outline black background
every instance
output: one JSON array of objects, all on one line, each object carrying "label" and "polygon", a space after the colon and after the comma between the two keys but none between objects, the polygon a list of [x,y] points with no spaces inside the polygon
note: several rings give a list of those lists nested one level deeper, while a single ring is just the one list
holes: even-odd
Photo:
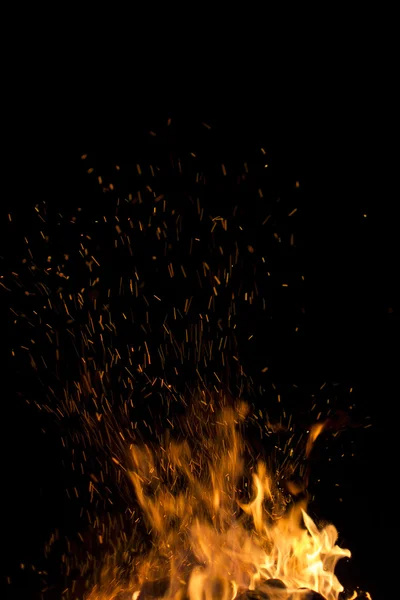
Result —
[{"label": "black background", "polygon": [[[373,599],[389,598],[382,589],[394,579],[388,568],[395,556],[399,529],[396,519],[397,501],[398,345],[399,323],[397,250],[398,228],[395,217],[398,191],[390,132],[391,122],[386,112],[366,98],[367,87],[361,85],[324,86],[325,92],[293,79],[283,88],[274,85],[265,96],[256,93],[257,85],[237,80],[232,73],[231,88],[224,93],[209,85],[203,99],[200,80],[191,90],[181,87],[176,101],[171,101],[172,82],[167,79],[142,101],[137,100],[145,84],[128,95],[114,85],[111,103],[98,108],[104,83],[89,92],[78,91],[73,102],[55,102],[45,94],[40,109],[29,102],[12,120],[13,135],[4,143],[4,205],[23,207],[60,193],[64,203],[86,185],[78,157],[87,150],[113,158],[133,140],[140,145],[140,131],[154,130],[169,117],[181,123],[182,135],[191,136],[190,129],[203,121],[216,123],[224,144],[233,157],[239,149],[267,142],[272,158],[282,170],[282,182],[290,171],[302,182],[304,203],[303,224],[303,263],[306,275],[306,327],[301,343],[289,345],[288,338],[277,335],[272,358],[277,379],[284,383],[321,384],[326,381],[354,387],[360,414],[369,416],[372,427],[357,436],[357,462],[331,466],[332,472],[325,473],[326,493],[319,489],[321,513],[335,523],[354,555],[350,573],[359,586],[370,591]],[[42,420],[18,398],[15,369],[9,362],[9,340],[5,334],[2,346],[5,353],[2,399],[2,502],[4,565],[5,574],[14,573],[16,563],[35,561],[49,532],[61,520],[68,519],[68,507],[65,503],[57,433],[49,427],[46,437],[41,432]],[[330,482],[338,476],[343,484],[343,503],[331,497]],[[7,295],[2,293],[2,331],[8,332]],[[25,580],[11,597],[26,597]],[[10,243],[5,225],[1,243]],[[2,214],[2,232],[6,216]]]}]

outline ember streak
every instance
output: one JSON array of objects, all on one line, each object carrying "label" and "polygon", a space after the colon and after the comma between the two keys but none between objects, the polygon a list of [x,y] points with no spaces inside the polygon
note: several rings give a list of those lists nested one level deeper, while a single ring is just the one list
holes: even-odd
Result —
[{"label": "ember streak", "polygon": [[[126,154],[83,151],[76,158],[66,184],[68,195],[56,187],[49,197],[9,209],[2,290],[9,304],[10,352],[19,412],[38,429],[25,434],[38,448],[34,456],[45,460],[49,476],[37,507],[37,522],[29,525],[36,547],[13,550],[11,559],[22,566],[19,573],[9,564],[8,589],[30,586],[31,597],[102,600],[155,597],[232,600],[235,595],[250,598],[318,598],[317,589],[328,600],[337,600],[342,587],[333,574],[337,558],[350,556],[334,526],[334,510],[342,498],[342,482],[328,476],[340,472],[341,461],[357,461],[357,439],[369,440],[368,415],[359,408],[352,384],[304,380],[305,299],[304,218],[306,199],[299,164],[264,143],[226,141],[223,126],[201,121],[189,127],[168,118],[162,125],[141,132],[140,140]],[[320,489],[329,490],[333,525],[318,523],[325,511]],[[351,561],[340,568],[348,599],[357,585],[345,571]],[[307,580],[306,553],[322,557]],[[238,421],[245,429],[244,437],[235,438]],[[287,553],[297,563],[281,565]],[[273,561],[266,567],[267,546]],[[321,514],[307,515],[318,505]],[[279,547],[286,534],[290,544]],[[28,473],[28,485],[38,485]],[[22,524],[17,538],[25,537]],[[55,505],[47,516],[50,499]]]}]

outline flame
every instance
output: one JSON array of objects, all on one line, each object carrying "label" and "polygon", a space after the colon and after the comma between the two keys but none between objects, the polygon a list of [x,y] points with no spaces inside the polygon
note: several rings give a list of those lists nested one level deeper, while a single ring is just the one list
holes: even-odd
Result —
[{"label": "flame", "polygon": [[324,422],[316,423],[311,427],[307,442],[306,449],[306,456],[308,457],[316,440],[325,428],[326,428],[327,423],[326,421]]},{"label": "flame", "polygon": [[[317,592],[327,600],[337,600],[343,589],[335,574],[336,562],[343,557],[350,557],[350,551],[336,545],[338,534],[333,524],[319,528],[307,513],[306,499],[296,500],[284,491],[263,461],[246,461],[246,446],[239,428],[246,418],[247,408],[242,404],[235,409],[226,407],[214,420],[205,420],[194,412],[186,425],[191,436],[185,435],[185,442],[176,442],[166,437],[159,447],[131,445],[129,476],[152,538],[152,549],[136,566],[135,572],[129,573],[128,583],[122,584],[117,565],[104,571],[102,579],[91,592],[89,600],[164,598],[168,600],[230,600],[255,590],[271,600],[301,600],[307,590]],[[324,427],[319,425],[311,429],[305,452],[309,454],[313,442]]]}]

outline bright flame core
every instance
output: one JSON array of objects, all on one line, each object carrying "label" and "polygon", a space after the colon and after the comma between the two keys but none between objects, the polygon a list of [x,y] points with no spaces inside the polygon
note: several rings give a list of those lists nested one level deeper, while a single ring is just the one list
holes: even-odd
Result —
[{"label": "bright flame core", "polygon": [[[245,465],[244,439],[237,429],[248,413],[246,407],[242,405],[234,409],[224,409],[218,417],[196,423],[196,414],[186,424],[192,435],[180,444],[167,439],[156,451],[148,446],[130,446],[131,466],[129,473],[136,495],[153,540],[151,552],[137,565],[136,572],[130,574],[128,582],[121,583],[117,566],[104,570],[101,581],[91,592],[89,600],[113,600],[117,598],[164,598],[168,600],[232,600],[247,591],[258,590],[271,600],[297,600],[304,597],[305,589],[317,592],[327,600],[337,600],[343,588],[334,573],[337,561],[343,557],[350,557],[350,551],[336,545],[338,534],[333,524],[318,528],[306,511],[306,500],[294,501],[280,489],[263,462]],[[310,445],[323,429],[313,428],[310,433],[306,454],[310,453]],[[252,499],[246,502],[242,498],[248,494],[246,480],[249,470]]]}]

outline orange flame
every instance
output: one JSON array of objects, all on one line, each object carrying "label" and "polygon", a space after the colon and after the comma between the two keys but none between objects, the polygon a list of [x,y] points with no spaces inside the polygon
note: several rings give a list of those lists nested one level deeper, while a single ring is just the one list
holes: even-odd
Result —
[{"label": "orange flame", "polygon": [[[225,408],[215,422],[192,427],[193,435],[190,442],[179,443],[168,441],[156,450],[146,446],[130,447],[131,465],[129,473],[135,492],[153,539],[153,549],[130,576],[128,584],[122,585],[115,570],[107,573],[105,584],[95,586],[89,600],[114,600],[124,591],[127,599],[151,597],[169,600],[231,600],[251,590],[264,591],[269,600],[301,600],[306,589],[318,592],[327,600],[337,600],[343,588],[334,572],[337,561],[343,557],[350,557],[350,551],[336,545],[338,534],[333,524],[320,529],[307,513],[305,499],[295,502],[280,489],[263,462],[250,466],[252,497],[245,500],[247,490],[244,440],[237,428],[246,416],[246,408],[241,406],[235,410]],[[322,424],[311,429],[305,452],[309,454],[313,443],[323,428]],[[145,594],[150,585],[151,593]]]}]

